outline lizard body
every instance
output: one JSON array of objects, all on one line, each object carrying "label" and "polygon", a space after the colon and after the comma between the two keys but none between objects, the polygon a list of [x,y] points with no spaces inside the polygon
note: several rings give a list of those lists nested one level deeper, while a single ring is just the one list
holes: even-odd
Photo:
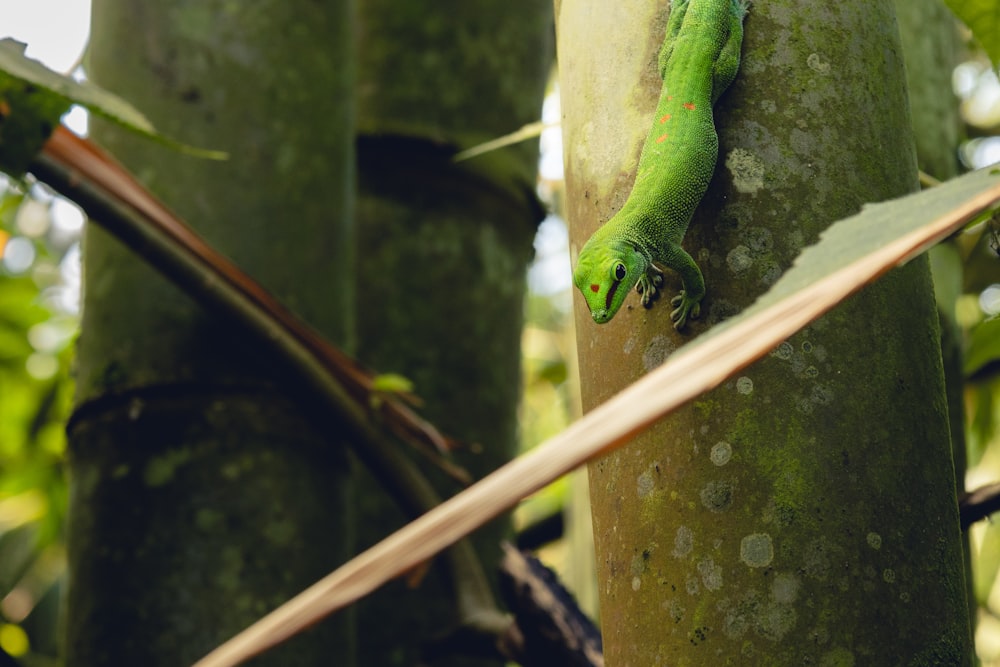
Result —
[{"label": "lizard body", "polygon": [[650,307],[664,279],[656,263],[675,270],[682,279],[683,289],[671,302],[677,308],[670,314],[676,328],[681,329],[689,318],[697,318],[705,291],[704,279],[696,263],[680,245],[695,210],[704,195],[715,168],[718,152],[718,138],[714,123],[713,106],[738,73],[743,32],[742,23],[747,10],[746,0],[674,0],[658,62],[663,84],[652,127],[644,143],[632,191],[623,207],[591,236],[580,252],[573,282],[583,294],[595,322],[604,324],[616,314],[633,284],[641,293],[643,306]]}]

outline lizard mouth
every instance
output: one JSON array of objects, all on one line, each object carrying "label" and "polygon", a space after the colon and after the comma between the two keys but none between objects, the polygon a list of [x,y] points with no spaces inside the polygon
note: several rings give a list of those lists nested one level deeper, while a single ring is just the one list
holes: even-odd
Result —
[{"label": "lizard mouth", "polygon": [[621,281],[614,281],[607,293],[606,298],[606,305],[605,303],[606,310],[611,310],[613,300],[614,296],[621,284]]}]

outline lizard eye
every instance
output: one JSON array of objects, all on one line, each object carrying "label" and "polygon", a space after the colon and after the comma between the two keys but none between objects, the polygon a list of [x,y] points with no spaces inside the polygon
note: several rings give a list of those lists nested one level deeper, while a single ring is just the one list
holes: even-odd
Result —
[{"label": "lizard eye", "polygon": [[614,275],[615,279],[619,281],[623,280],[626,276],[626,267],[621,263],[617,263],[614,268]]}]

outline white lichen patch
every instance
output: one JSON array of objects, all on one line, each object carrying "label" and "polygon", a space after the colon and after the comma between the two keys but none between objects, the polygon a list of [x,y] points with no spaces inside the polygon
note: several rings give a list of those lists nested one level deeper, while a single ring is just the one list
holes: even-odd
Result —
[{"label": "white lichen patch", "polygon": [[814,71],[824,75],[829,74],[831,67],[830,63],[822,58],[823,57],[816,53],[811,53],[807,58],[807,66]]},{"label": "white lichen patch", "polygon": [[706,589],[712,591],[720,589],[723,584],[723,571],[721,567],[715,563],[711,557],[700,560],[696,567],[702,579],[702,583]]},{"label": "white lichen patch", "polygon": [[[810,401],[816,405],[830,405],[834,400],[834,392],[828,385],[822,384],[817,384],[813,386],[810,395]],[[818,376],[818,371],[816,373]]]},{"label": "white lichen patch", "polygon": [[769,261],[764,264],[764,270],[761,274],[760,279],[760,284],[766,287],[769,287],[773,285],[779,280],[783,273],[782,267],[773,261]]},{"label": "white lichen patch", "polygon": [[772,539],[769,534],[763,533],[754,533],[743,537],[740,544],[740,558],[747,566],[755,568],[764,567],[768,565],[773,561],[774,551]]},{"label": "white lichen patch", "polygon": [[674,541],[674,546],[672,554],[675,558],[683,558],[687,556],[692,552],[694,544],[694,538],[692,530],[685,526],[680,526],[677,530]]},{"label": "white lichen patch", "polygon": [[787,340],[778,346],[774,351],[772,355],[782,360],[788,361],[793,357],[794,347]]},{"label": "white lichen patch", "polygon": [[634,576],[631,582],[631,586],[633,591],[638,591],[641,586],[641,580],[639,576]]},{"label": "white lichen patch", "polygon": [[753,389],[753,380],[747,376],[742,376],[736,380],[736,389],[739,394],[744,395],[748,395],[752,393]]},{"label": "white lichen patch", "polygon": [[760,615],[756,620],[755,630],[763,637],[772,641],[780,641],[795,625],[797,618],[797,611],[791,606],[771,602],[764,606]]},{"label": "white lichen patch", "polygon": [[710,459],[715,466],[724,466],[731,460],[732,454],[732,447],[728,442],[721,441],[713,445],[710,454]]},{"label": "white lichen patch", "polygon": [[754,256],[758,256],[769,253],[774,249],[774,242],[773,233],[767,228],[749,226],[744,229],[742,234],[744,241]]},{"label": "white lichen patch", "polygon": [[741,148],[735,148],[726,155],[725,166],[730,172],[734,186],[738,192],[745,194],[754,194],[764,187],[765,164],[748,150]]},{"label": "white lichen patch", "polygon": [[670,599],[662,601],[661,606],[668,613],[670,617],[676,624],[683,620],[686,613],[686,609],[680,601],[676,599]]},{"label": "white lichen patch", "polygon": [[793,604],[797,598],[801,583],[798,577],[790,573],[783,573],[777,575],[773,581],[771,587],[771,595],[773,600],[780,604]]},{"label": "white lichen patch", "polygon": [[753,258],[750,249],[743,245],[736,245],[726,256],[726,263],[731,272],[735,274],[741,274],[750,268],[753,264]]},{"label": "white lichen patch", "polygon": [[635,555],[632,560],[630,566],[630,573],[636,577],[640,576],[646,573],[648,569],[648,560],[650,553],[648,550]]},{"label": "white lichen patch", "polygon": [[733,486],[731,482],[725,481],[710,481],[703,487],[699,493],[700,500],[703,506],[713,512],[719,513],[727,510],[732,506],[733,492]]},{"label": "white lichen patch", "polygon": [[750,620],[746,614],[740,612],[740,608],[734,608],[727,611],[723,622],[723,633],[730,639],[738,639],[742,637],[750,627]]},{"label": "white lichen patch", "polygon": [[869,532],[866,537],[866,540],[868,544],[872,549],[879,550],[882,544],[882,538],[878,533],[874,532]]},{"label": "white lichen patch", "polygon": [[666,336],[662,335],[657,335],[652,338],[644,350],[642,360],[644,369],[648,372],[662,365],[669,355],[674,351],[675,347],[674,343]]},{"label": "white lichen patch", "polygon": [[637,493],[640,498],[648,496],[655,489],[655,484],[653,476],[650,471],[645,471],[638,476],[637,481]]}]

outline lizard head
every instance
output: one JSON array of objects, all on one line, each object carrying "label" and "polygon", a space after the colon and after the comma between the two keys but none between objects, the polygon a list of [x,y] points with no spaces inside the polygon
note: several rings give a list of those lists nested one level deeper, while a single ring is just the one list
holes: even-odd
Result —
[{"label": "lizard head", "polygon": [[583,294],[594,321],[600,324],[608,322],[620,308],[629,292],[648,268],[649,261],[627,241],[597,241],[593,238],[582,248],[574,274],[574,284]]}]

